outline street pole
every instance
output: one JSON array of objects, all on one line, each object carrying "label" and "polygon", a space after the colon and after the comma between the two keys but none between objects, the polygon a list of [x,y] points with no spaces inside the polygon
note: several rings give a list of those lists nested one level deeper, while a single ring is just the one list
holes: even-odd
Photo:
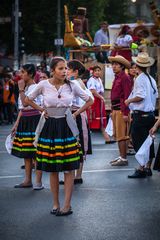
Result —
[{"label": "street pole", "polygon": [[[60,12],[61,6],[61,0],[57,0],[57,9],[58,7],[57,12],[57,38],[60,39],[61,39],[61,10]],[[58,44],[57,47],[57,55],[60,56],[61,54],[61,45]]]},{"label": "street pole", "polygon": [[15,22],[14,31],[14,70],[18,70],[19,66],[19,46],[18,48],[19,42],[19,0],[15,0],[14,15]]}]

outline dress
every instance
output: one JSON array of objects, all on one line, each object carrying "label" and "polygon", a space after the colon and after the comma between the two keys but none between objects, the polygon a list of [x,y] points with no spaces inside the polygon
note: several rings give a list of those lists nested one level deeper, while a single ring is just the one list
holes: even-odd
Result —
[{"label": "dress", "polygon": [[77,96],[81,97],[84,101],[88,101],[89,97],[84,90],[80,88],[77,84],[70,82],[70,84],[65,83],[57,90],[55,86],[51,84],[48,80],[39,82],[35,90],[29,95],[29,99],[34,100],[38,95],[42,94],[43,98],[44,107],[47,111],[49,116],[46,120],[43,127],[38,139],[36,161],[37,159],[37,169],[49,172],[54,172],[69,171],[74,170],[79,168],[80,156],[80,148],[77,139],[74,135],[67,121],[66,110],[71,108],[74,97]]},{"label": "dress", "polygon": [[[124,47],[122,48],[130,48],[130,44],[133,40],[132,36],[128,34],[124,35],[126,36],[121,36],[117,37],[116,41],[115,43],[119,46]],[[112,55],[114,56],[116,55],[120,55],[124,57],[126,59],[131,62],[132,52],[130,49],[126,50],[117,50],[113,51]]]},{"label": "dress", "polygon": [[[84,111],[76,117],[77,126],[79,130],[79,135],[81,147],[82,148],[83,158],[82,157],[81,162],[85,159],[86,159],[86,154],[92,154],[92,148],[91,139],[90,130],[88,124],[88,120],[86,111]],[[72,111],[73,112],[80,108],[84,103],[84,102],[81,98],[77,97],[76,96],[73,100]],[[81,79],[77,79],[73,81],[81,87],[80,81],[82,81]],[[85,89],[86,93],[87,93],[87,88],[86,91]]]},{"label": "dress", "polygon": [[[35,131],[40,118],[40,112],[36,110],[29,106],[28,107],[24,107],[19,97],[18,102],[19,110],[21,110],[22,115],[20,118],[15,137],[14,138],[13,143],[13,147],[11,153],[13,155],[20,158],[27,158],[32,159],[30,158],[35,158],[36,153],[36,149],[34,145],[33,146],[33,142],[35,138]],[[33,91],[36,86],[36,84],[32,84],[27,88],[25,90],[25,95],[27,96]],[[41,105],[41,98],[36,98],[35,100],[36,104]]]},{"label": "dress", "polygon": [[[105,105],[104,101],[95,96],[94,97],[94,102],[92,106],[87,110],[88,118],[89,128],[92,129],[97,129],[106,128],[106,123],[107,125],[106,118]],[[87,88],[90,90],[96,90],[99,94],[103,94],[104,92],[104,88],[102,82],[100,78],[97,78],[92,76],[87,82]]]}]

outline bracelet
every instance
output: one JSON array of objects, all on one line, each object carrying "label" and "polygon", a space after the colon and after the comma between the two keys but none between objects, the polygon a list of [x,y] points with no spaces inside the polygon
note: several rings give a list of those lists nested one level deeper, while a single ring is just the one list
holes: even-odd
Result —
[{"label": "bracelet", "polygon": [[25,92],[23,88],[22,90],[19,90],[19,93]]}]

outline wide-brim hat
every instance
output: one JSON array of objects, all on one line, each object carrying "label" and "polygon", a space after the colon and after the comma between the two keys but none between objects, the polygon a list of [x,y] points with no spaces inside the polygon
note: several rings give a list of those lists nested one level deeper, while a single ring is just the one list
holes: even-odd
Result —
[{"label": "wide-brim hat", "polygon": [[131,66],[130,62],[122,56],[121,55],[117,55],[113,57],[112,56],[108,57],[108,59],[112,64],[112,62],[116,62],[120,63],[125,66],[125,67],[129,69]]},{"label": "wide-brim hat", "polygon": [[137,65],[143,67],[149,67],[153,65],[155,61],[154,58],[150,57],[149,57],[148,53],[144,52],[143,53],[139,53],[137,57],[132,57],[132,61]]}]

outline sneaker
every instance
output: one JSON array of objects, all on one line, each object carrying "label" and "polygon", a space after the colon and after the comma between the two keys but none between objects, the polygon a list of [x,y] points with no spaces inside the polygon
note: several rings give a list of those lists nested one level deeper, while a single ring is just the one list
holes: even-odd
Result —
[{"label": "sneaker", "polygon": [[127,166],[128,164],[128,160],[126,159],[119,158],[118,160],[112,163],[111,162],[111,166]]},{"label": "sneaker", "polygon": [[111,164],[119,160],[120,159],[122,158],[120,156],[114,159],[115,160],[110,161],[110,165]]},{"label": "sneaker", "polygon": [[150,168],[145,168],[144,170],[146,174],[146,176],[152,176],[152,172]]},{"label": "sneaker", "polygon": [[44,189],[44,186],[40,183],[38,183],[34,185],[33,189],[36,190],[40,190]]},{"label": "sneaker", "polygon": [[145,178],[147,176],[145,171],[142,171],[138,169],[136,170],[135,171],[132,175],[128,175],[128,178]]}]

